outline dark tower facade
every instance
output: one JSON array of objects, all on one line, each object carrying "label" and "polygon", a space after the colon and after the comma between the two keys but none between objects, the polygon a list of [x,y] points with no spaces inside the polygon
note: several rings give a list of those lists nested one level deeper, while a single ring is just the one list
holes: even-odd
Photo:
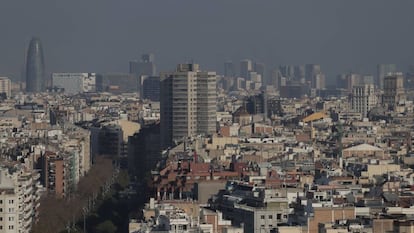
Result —
[{"label": "dark tower facade", "polygon": [[43,51],[40,39],[36,38],[32,38],[30,42],[29,47],[27,52],[26,69],[26,91],[35,93],[44,91],[45,87],[45,67],[44,60]]}]

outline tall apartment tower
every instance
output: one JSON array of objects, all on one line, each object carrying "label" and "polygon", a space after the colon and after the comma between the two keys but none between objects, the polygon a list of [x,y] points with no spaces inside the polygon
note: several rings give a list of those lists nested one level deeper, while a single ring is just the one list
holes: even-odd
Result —
[{"label": "tall apartment tower", "polygon": [[384,89],[384,79],[388,74],[397,72],[397,69],[395,64],[378,64],[377,67],[377,76],[375,82],[375,83],[380,89]]},{"label": "tall apartment tower", "polygon": [[161,130],[161,140],[162,148],[165,148],[173,144],[173,142],[178,142],[190,137],[198,135],[210,135],[216,132],[216,102],[217,98],[216,85],[216,72],[210,72],[200,71],[198,64],[179,64],[175,72],[165,73],[161,73],[160,78],[161,82],[160,97],[160,106],[161,120],[160,124]]},{"label": "tall apartment tower", "polygon": [[29,47],[27,52],[26,69],[26,91],[34,93],[44,91],[46,85],[45,74],[45,66],[43,53],[43,49],[39,38],[33,38],[30,42]]},{"label": "tall apartment tower", "polygon": [[249,60],[245,59],[240,62],[240,77],[242,77],[246,79],[249,79],[249,75],[253,70],[253,64],[251,60]]},{"label": "tall apartment tower", "polygon": [[383,97],[382,101],[384,105],[391,106],[395,106],[400,100],[404,100],[405,98],[404,83],[404,77],[402,73],[394,73],[392,74],[388,74],[384,79],[384,90]]},{"label": "tall apartment tower", "polygon": [[369,111],[376,106],[377,102],[377,98],[375,94],[375,89],[373,84],[364,84],[360,85],[357,85],[353,86],[352,90],[351,105],[353,111],[362,113],[363,117],[366,117]]}]

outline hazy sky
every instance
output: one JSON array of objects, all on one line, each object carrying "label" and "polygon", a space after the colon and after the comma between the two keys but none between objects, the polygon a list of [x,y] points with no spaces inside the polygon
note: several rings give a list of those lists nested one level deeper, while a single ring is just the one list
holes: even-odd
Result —
[{"label": "hazy sky", "polygon": [[268,69],[283,64],[320,63],[323,70],[330,76],[347,71],[374,72],[376,63],[397,63],[402,70],[414,61],[414,1],[409,0],[212,0],[36,0],[0,0],[0,75],[19,77],[24,63],[25,51],[32,36],[40,37],[44,48],[47,72],[128,72],[128,60],[139,58],[142,52],[153,52],[156,56],[156,62],[159,70],[173,70],[177,63],[193,60],[201,64],[202,68],[216,70],[221,73],[224,60],[232,60],[237,63],[242,59],[249,58],[265,63]]}]

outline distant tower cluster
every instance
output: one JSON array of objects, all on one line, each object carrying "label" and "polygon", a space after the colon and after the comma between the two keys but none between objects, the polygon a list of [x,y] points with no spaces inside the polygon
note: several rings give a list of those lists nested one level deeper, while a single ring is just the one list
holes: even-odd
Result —
[{"label": "distant tower cluster", "polygon": [[26,91],[34,93],[41,92],[45,90],[46,83],[45,76],[45,65],[42,45],[39,38],[33,38],[30,42],[29,47],[27,52],[26,69]]}]

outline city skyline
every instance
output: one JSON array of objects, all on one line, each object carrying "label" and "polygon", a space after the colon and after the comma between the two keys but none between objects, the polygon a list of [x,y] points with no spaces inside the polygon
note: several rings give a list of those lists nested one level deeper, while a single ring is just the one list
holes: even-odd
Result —
[{"label": "city skyline", "polygon": [[[0,74],[16,80],[21,76],[24,59],[23,53],[26,49],[30,37],[36,36],[42,39],[46,61],[48,74],[54,72],[126,72],[128,68],[128,61],[138,59],[140,54],[151,52],[156,54],[158,70],[172,70],[177,63],[193,61],[202,65],[207,69],[222,73],[223,62],[231,59],[237,64],[240,60],[249,59],[266,64],[268,70],[283,64],[321,64],[331,83],[335,75],[349,71],[376,74],[376,64],[397,64],[399,70],[405,71],[414,58],[412,42],[414,37],[408,28],[413,28],[414,20],[409,11],[414,5],[410,2],[395,3],[387,1],[334,1],[328,2],[316,0],[311,2],[300,1],[292,2],[252,3],[245,1],[231,2],[199,2],[177,1],[173,3],[147,2],[132,2],[116,3],[105,1],[98,5],[93,1],[80,5],[78,1],[56,3],[51,1],[39,3],[21,3],[15,2],[3,3],[0,10],[1,28],[6,35],[0,49],[7,56],[0,57]],[[188,21],[193,33],[189,37],[177,33]],[[37,14],[37,12],[52,12],[49,14]]]}]

